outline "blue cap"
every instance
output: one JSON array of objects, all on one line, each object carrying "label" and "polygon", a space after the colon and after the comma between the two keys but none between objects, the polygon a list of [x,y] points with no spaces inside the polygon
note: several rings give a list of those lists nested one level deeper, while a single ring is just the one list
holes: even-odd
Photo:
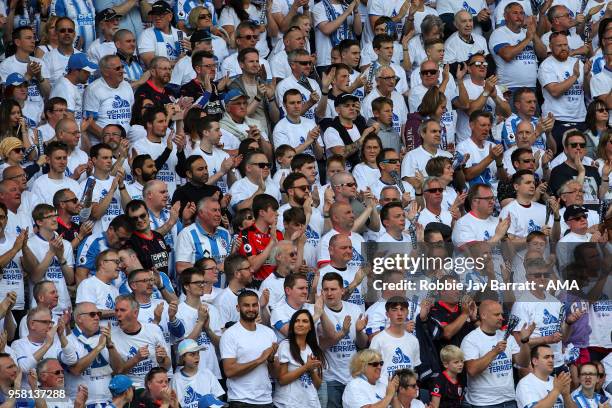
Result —
[{"label": "blue cap", "polygon": [[82,69],[92,73],[98,69],[98,65],[95,64],[88,59],[85,53],[78,53],[74,52],[70,57],[67,66],[67,71],[69,72],[73,70],[78,70]]},{"label": "blue cap", "polygon": [[5,83],[6,86],[15,86],[20,85],[24,83],[27,83],[27,81],[22,74],[18,73],[12,73],[7,76]]},{"label": "blue cap", "polygon": [[224,98],[224,104],[226,105],[230,102],[241,97],[246,97],[246,96],[240,89],[234,88],[225,93]]},{"label": "blue cap", "polygon": [[124,375],[115,375],[111,380],[109,384],[109,389],[113,397],[122,394],[134,385],[131,380],[128,376]]},{"label": "blue cap", "polygon": [[203,396],[198,400],[198,408],[221,408],[225,406],[226,406],[226,404],[218,399],[212,394],[207,394]]},{"label": "blue cap", "polygon": [[203,347],[199,346],[195,340],[191,339],[183,339],[179,344],[177,350],[179,356],[183,356],[185,353],[199,351],[203,349]]}]

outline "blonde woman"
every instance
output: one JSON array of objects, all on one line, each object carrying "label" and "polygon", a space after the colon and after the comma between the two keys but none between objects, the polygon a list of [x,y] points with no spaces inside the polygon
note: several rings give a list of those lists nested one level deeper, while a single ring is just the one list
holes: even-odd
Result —
[{"label": "blonde woman", "polygon": [[49,16],[48,20],[44,25],[41,33],[41,37],[39,46],[35,49],[34,56],[37,58],[42,58],[45,54],[58,46],[58,36],[55,30],[55,24],[59,16]]},{"label": "blonde woman", "polygon": [[399,383],[398,378],[394,376],[386,385],[380,381],[381,373],[384,362],[380,353],[374,350],[368,349],[360,351],[351,358],[350,368],[351,376],[354,378],[346,385],[342,399],[342,404],[343,408],[387,408],[391,403],[396,393]]}]

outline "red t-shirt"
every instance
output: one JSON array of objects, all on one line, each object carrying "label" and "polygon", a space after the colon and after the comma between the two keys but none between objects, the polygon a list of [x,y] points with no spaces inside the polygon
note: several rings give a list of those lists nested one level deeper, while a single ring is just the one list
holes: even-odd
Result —
[{"label": "red t-shirt", "polygon": [[[242,239],[242,245],[237,252],[248,257],[258,255],[264,251],[268,244],[271,238],[270,232],[262,232],[254,225],[253,225],[247,229],[242,230],[239,234]],[[255,280],[263,280],[275,270],[276,266],[267,263],[267,260],[259,269],[255,271]],[[283,234],[277,230],[276,234],[278,241],[283,240]]]}]

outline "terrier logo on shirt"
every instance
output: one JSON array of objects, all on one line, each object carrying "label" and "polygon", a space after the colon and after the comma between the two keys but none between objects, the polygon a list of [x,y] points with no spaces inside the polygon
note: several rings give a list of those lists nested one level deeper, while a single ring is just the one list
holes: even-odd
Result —
[{"label": "terrier logo on shirt", "polygon": [[544,309],[544,318],[543,322],[545,325],[554,324],[558,324],[558,318],[554,316],[546,309]]},{"label": "terrier logo on shirt", "polygon": [[183,403],[181,404],[183,407],[187,407],[194,403],[196,404],[193,406],[197,406],[197,403],[199,399],[203,397],[204,396],[199,394],[190,386],[188,386],[185,390],[185,394],[183,398]]},{"label": "terrier logo on shirt", "polygon": [[110,294],[108,294],[105,303],[105,308],[108,310],[114,310],[115,306],[115,304],[114,300]]},{"label": "terrier logo on shirt", "polygon": [[129,102],[128,101],[121,98],[120,96],[116,95],[114,98],[112,105],[112,106],[114,109],[123,108],[129,108],[130,106]]},{"label": "terrier logo on shirt", "polygon": [[475,15],[479,13],[474,9],[475,8],[470,7],[468,3],[465,1],[464,0],[462,7],[464,10],[468,11],[471,15]]},{"label": "terrier logo on shirt", "polygon": [[392,363],[395,364],[411,364],[411,359],[406,355],[402,352],[401,348],[397,347],[395,351],[395,353],[392,359]]}]

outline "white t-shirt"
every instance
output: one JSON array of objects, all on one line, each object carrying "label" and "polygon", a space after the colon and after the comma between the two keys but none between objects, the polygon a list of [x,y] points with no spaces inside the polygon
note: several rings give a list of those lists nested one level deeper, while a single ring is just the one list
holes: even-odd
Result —
[{"label": "white t-shirt", "polygon": [[542,115],[544,116],[552,112],[556,120],[575,122],[583,122],[586,115],[586,108],[584,102],[584,91],[582,86],[584,79],[583,63],[579,61],[580,69],[580,75],[577,81],[566,91],[559,97],[553,97],[547,90],[545,86],[552,83],[558,83],[567,79],[573,72],[573,68],[577,59],[573,57],[568,57],[566,61],[561,62],[551,55],[543,61],[539,68],[538,77],[541,85],[544,98],[544,103],[542,107]]},{"label": "white t-shirt", "polygon": [[124,332],[118,327],[112,328],[112,338],[116,349],[123,361],[127,361],[138,353],[139,347],[148,346],[149,356],[139,362],[126,373],[136,388],[144,388],[144,379],[147,373],[153,368],[159,366],[156,357],[155,347],[159,345],[165,348],[168,356],[172,355],[169,346],[165,341],[162,331],[156,324],[141,324],[141,329],[135,334],[129,335]]},{"label": "white t-shirt", "polygon": [[[364,259],[361,253],[362,249],[361,245],[364,241],[363,237],[358,233],[352,232],[349,236],[353,249],[353,254],[352,259],[348,262],[348,266],[353,267],[359,267],[364,263]],[[319,266],[330,260],[329,249],[329,242],[333,236],[340,233],[333,228],[325,234],[321,239],[319,246]]]},{"label": "white t-shirt", "polygon": [[170,84],[181,86],[185,85],[187,83],[196,77],[196,74],[192,66],[191,59],[189,56],[185,56],[180,59],[176,63],[172,70]]},{"label": "white t-shirt", "polygon": [[[65,74],[68,62],[71,55],[64,55],[60,52],[58,48],[54,48],[45,54],[42,59],[47,65],[49,69],[50,73],[49,79],[53,87],[55,85],[57,80],[61,78]],[[81,52],[75,49],[72,51],[76,54]]]},{"label": "white t-shirt", "polygon": [[[317,294],[321,294],[322,288],[322,279],[327,273],[334,272],[338,273],[343,278],[343,287],[346,288],[354,279],[359,268],[354,266],[352,267],[347,267],[342,269],[334,267],[330,263],[322,267],[319,271],[319,278],[317,286]],[[353,291],[347,301],[358,306],[361,312],[365,312],[365,296],[367,288],[365,278]]]},{"label": "white t-shirt", "polygon": [[[359,163],[353,168],[352,173],[356,183],[357,183],[357,190],[363,191],[381,177],[380,170],[377,168],[373,168],[364,163]],[[376,197],[377,199],[380,197]]]},{"label": "white t-shirt", "polygon": [[537,58],[535,54],[535,50],[532,44],[527,45],[512,61],[506,62],[499,54],[499,50],[505,46],[515,46],[526,38],[526,29],[521,29],[519,33],[515,33],[505,26],[494,29],[489,39],[489,46],[494,60],[497,66],[497,72],[500,85],[504,85],[508,87],[535,87],[537,76]]},{"label": "white t-shirt", "polygon": [[[220,344],[221,359],[235,358],[237,363],[242,364],[250,362],[260,357],[263,351],[277,341],[276,335],[269,327],[257,324],[255,331],[247,330],[240,321],[222,333]],[[244,375],[227,379],[228,401],[238,401],[250,404],[272,404],[272,387],[267,364],[266,361]]]},{"label": "white t-shirt", "polygon": [[[53,256],[52,260],[44,274],[42,279],[49,280],[55,284],[59,297],[58,304],[54,310],[59,311],[67,310],[72,308],[70,297],[67,286],[67,284],[57,257]],[[28,247],[39,262],[43,260],[49,250],[49,243],[38,234],[29,237],[28,242]],[[67,267],[74,267],[74,260],[73,251],[70,242],[63,240],[63,257],[67,263]],[[35,300],[32,295],[33,284],[31,281],[30,290],[31,306],[35,307]]]},{"label": "white t-shirt", "polygon": [[263,292],[266,288],[269,290],[269,300],[268,305],[270,310],[272,310],[283,303],[285,298],[284,287],[284,282],[285,278],[281,277],[274,273],[271,274],[263,280],[259,290]]},{"label": "white t-shirt", "polygon": [[211,394],[218,398],[225,393],[219,382],[212,372],[204,367],[200,366],[196,374],[190,377],[184,374],[179,368],[173,377],[170,385],[172,389],[176,391],[177,395],[177,399],[181,407],[186,408],[198,408],[198,400],[205,395]]},{"label": "white t-shirt", "polygon": [[[469,137],[457,145],[457,151],[464,155],[469,154],[469,158],[465,165],[468,168],[476,165],[485,159],[489,154],[491,148],[496,145],[486,139],[483,143],[483,147],[481,148],[473,141],[471,137]],[[493,160],[482,173],[469,181],[470,184],[481,183],[485,184],[496,185],[496,175],[497,171],[496,166],[496,162]]]},{"label": "white t-shirt", "polygon": [[[398,15],[403,3],[401,0],[384,1],[385,0],[373,0],[373,1],[368,2],[367,12],[368,10],[368,17],[366,18],[369,23],[369,16],[386,16],[393,17]],[[372,41],[374,34],[373,27],[367,24],[366,32],[362,41],[364,44]],[[395,31],[397,34],[401,34],[404,23],[405,17],[401,21],[394,24]]]},{"label": "white t-shirt", "polygon": [[[273,395],[274,405],[279,408],[296,408],[300,407],[307,408],[316,408],[320,406],[317,390],[313,384],[310,373],[306,372],[297,379],[290,383],[282,386],[278,382]],[[288,372],[294,371],[303,365],[294,359],[290,352],[289,341],[285,340],[280,343],[276,356],[281,364],[288,364]],[[307,344],[305,349],[300,351],[300,356],[304,364],[313,351]]]},{"label": "white t-shirt", "polygon": [[83,99],[84,87],[81,85],[76,85],[71,82],[65,77],[62,76],[56,80],[55,84],[52,89],[50,94],[50,98],[56,97],[60,97],[66,100],[68,111],[73,112],[76,120],[79,124],[82,118],[83,106]]},{"label": "white t-shirt", "polygon": [[[177,152],[177,146],[173,143],[173,149],[164,165],[159,169],[157,174],[156,179],[165,182],[168,188],[168,193],[172,196],[179,182],[179,177],[176,173],[176,167],[178,163]],[[154,160],[160,156],[167,147],[167,138],[170,136],[165,136],[160,143],[151,142],[148,138],[142,138],[135,142],[133,147],[139,155],[142,154],[149,154]]]},{"label": "white t-shirt", "polygon": [[454,157],[448,152],[438,148],[436,153],[432,154],[425,150],[422,145],[408,152],[403,158],[401,166],[401,177],[414,177],[417,169],[425,176],[427,176],[427,172],[425,171],[425,167],[428,161],[432,158],[440,156],[451,158]]},{"label": "white t-shirt", "polygon": [[143,31],[138,39],[138,51],[140,55],[149,52],[153,52],[155,56],[163,56],[172,61],[176,61],[178,59],[180,52],[180,48],[178,34],[178,30],[171,26],[169,35],[153,27],[148,28]]},{"label": "white t-shirt", "polygon": [[[497,404],[515,399],[515,394],[513,378],[513,355],[519,352],[520,348],[513,336],[509,336],[506,349],[495,358],[482,373],[474,377],[468,376],[466,401],[470,404],[482,406]],[[481,329],[477,328],[468,334],[461,343],[461,348],[465,356],[465,361],[479,359],[489,352],[504,338],[504,332],[498,329],[493,336],[484,333]]]},{"label": "white t-shirt", "polygon": [[[356,332],[355,325],[358,320],[361,313],[359,307],[346,301],[342,301],[342,309],[337,312],[330,309],[324,305],[324,312],[334,326],[336,331],[341,331],[345,316],[351,316],[351,325],[347,334],[336,344],[324,350],[327,362],[327,366],[324,370],[323,377],[325,381],[337,381],[343,384],[348,383],[351,379],[350,371],[349,367],[352,356],[357,352],[356,343]],[[317,325],[318,332],[323,333],[320,321]]]},{"label": "white t-shirt", "polygon": [[134,103],[134,94],[132,89],[128,82],[122,81],[117,88],[111,88],[103,78],[98,78],[86,87],[83,97],[83,111],[85,116],[94,118],[97,125],[103,128],[109,124],[120,124],[127,132],[130,128],[131,112],[131,108]]},{"label": "white t-shirt", "polygon": [[[76,300],[76,304],[84,302],[90,302],[95,304],[99,310],[107,311],[109,310],[114,311],[115,307],[115,299],[119,294],[118,289],[110,283],[105,283],[95,276],[90,276],[77,285]],[[100,320],[100,326],[105,326],[110,321],[113,326],[119,325],[115,318]]]},{"label": "white t-shirt", "polygon": [[[210,371],[220,380],[221,374],[215,346],[214,346],[204,329],[196,339],[197,344],[203,348],[200,352],[200,366]],[[198,310],[184,302],[179,303],[176,317],[182,321],[185,328],[185,336],[187,336],[192,332],[198,317]],[[208,311],[209,319],[209,328],[219,337],[222,332],[222,323],[218,309],[213,304],[205,304]]]},{"label": "white t-shirt", "polygon": [[[195,155],[200,155],[205,161],[207,165],[208,169],[209,177],[211,177],[218,173],[221,169],[221,164],[226,158],[230,157],[228,153],[223,150],[213,146],[210,154],[205,152],[201,149],[196,149],[191,153]],[[227,193],[229,189],[227,179],[227,173],[217,181],[216,186],[220,188],[223,194]]]},{"label": "white t-shirt", "polygon": [[608,93],[612,87],[612,72],[609,68],[604,66],[602,71],[592,76],[590,80],[590,86],[591,96],[594,98]]},{"label": "white t-shirt", "polygon": [[511,224],[508,233],[525,239],[530,232],[537,231],[541,231],[546,223],[546,207],[543,205],[536,202],[531,202],[529,207],[525,207],[517,202],[519,201],[515,200],[503,208],[500,214],[500,218],[503,219],[510,215]]},{"label": "white t-shirt", "polygon": [[343,408],[361,408],[364,406],[376,403],[385,398],[386,392],[386,385],[379,379],[375,385],[370,384],[362,375],[354,378],[349,382],[344,390],[342,398],[342,404]]},{"label": "white t-shirt", "polygon": [[[457,141],[463,141],[469,138],[471,134],[471,130],[469,126],[469,117],[464,110],[459,110],[457,117]],[[478,85],[473,82],[469,76],[463,80],[466,91],[470,100],[477,100],[484,91],[484,85]],[[489,96],[481,110],[492,113],[491,114],[495,117],[496,104],[493,98]],[[504,99],[502,89],[498,86],[496,86],[496,91],[499,98]]]},{"label": "white t-shirt", "polygon": [[272,54],[269,58],[269,62],[272,72],[272,78],[278,78],[283,79],[289,77],[292,73],[291,68],[289,64],[287,54],[285,50]]},{"label": "white t-shirt", "polygon": [[467,43],[460,37],[458,32],[454,32],[445,42],[444,47],[444,63],[449,64],[457,62],[466,62],[472,55],[480,53],[487,55],[489,54],[487,43],[484,37],[476,33],[472,33],[472,43]]},{"label": "white t-shirt", "polygon": [[[16,310],[24,310],[25,302],[24,275],[22,265],[22,253],[20,249],[2,270],[2,274],[0,277],[0,299],[4,299],[9,292],[15,292],[17,295],[17,300],[13,307]],[[10,234],[0,240],[0,254],[4,254],[11,250],[14,244],[15,237]]]},{"label": "white t-shirt", "polygon": [[[272,134],[274,147],[278,147],[285,144],[295,148],[306,142],[308,132],[314,128],[315,128],[316,124],[313,119],[301,118],[299,123],[293,123],[286,117],[285,117],[276,123]],[[310,155],[315,156],[312,145],[310,145],[302,152]],[[319,146],[323,147],[322,137],[319,137],[316,142]]]},{"label": "white t-shirt", "polygon": [[89,59],[94,63],[98,64],[100,59],[107,55],[112,55],[116,54],[117,50],[114,41],[106,41],[101,37],[100,37],[93,41],[87,50],[87,54]]},{"label": "white t-shirt", "polygon": [[[612,300],[605,297],[612,293],[612,278],[608,275],[604,288],[603,293],[607,295],[601,295],[601,299],[591,303],[589,310],[589,323],[591,327],[591,332],[589,338],[589,345],[597,347],[612,348],[612,340],[610,337],[610,333],[612,329],[612,319],[610,319],[612,312]],[[609,373],[607,378],[610,378]]]},{"label": "white t-shirt", "polygon": [[[543,300],[534,296],[531,292],[522,291],[520,296],[514,304],[511,313],[520,319],[520,321],[517,327],[520,328],[525,324],[536,323],[536,328],[530,337],[535,338],[548,336],[560,331],[561,325],[559,318],[562,303],[554,297],[546,292]],[[564,362],[562,348],[562,342],[550,344],[549,345],[554,353],[554,363],[555,367],[561,366]]]},{"label": "white t-shirt", "polygon": [[452,216],[450,212],[442,207],[439,215],[437,215],[432,212],[427,208],[424,208],[419,214],[418,223],[425,227],[432,222],[440,222],[445,224],[451,227],[452,225]]},{"label": "white t-shirt", "polygon": [[491,216],[488,218],[483,220],[475,216],[470,212],[458,219],[453,229],[452,238],[454,245],[461,246],[474,241],[488,241],[494,236],[496,228],[499,222],[497,218]]},{"label": "white t-shirt", "polygon": [[[361,58],[359,64],[362,67],[372,63],[378,59],[378,55],[374,51],[372,42],[365,44],[361,52]],[[393,47],[393,54],[390,60],[395,64],[400,64],[403,59],[403,52],[402,45],[395,41],[394,40]]]},{"label": "white t-shirt", "polygon": [[[323,2],[318,2],[312,9],[312,18],[313,26],[315,29],[315,42],[317,53],[317,66],[324,66],[331,65],[331,56],[332,42],[329,35],[327,35],[320,31],[319,25],[330,21],[330,17],[327,15],[326,8]],[[343,31],[346,25],[352,33],[354,21],[353,14],[352,12],[344,22],[337,29],[338,32],[332,33],[332,35],[338,35],[342,38],[347,38],[347,35]],[[342,15],[346,7],[339,4],[329,2],[337,16]],[[331,20],[335,20],[333,17]]]},{"label": "white t-shirt", "polygon": [[383,330],[374,337],[371,342],[370,348],[379,352],[382,356],[384,363],[379,381],[387,383],[389,378],[396,370],[408,368],[413,370],[421,364],[420,355],[419,343],[416,337],[412,334],[408,332],[404,332],[403,336],[399,338],[391,335],[387,330]]},{"label": "white t-shirt", "polygon": [[[238,204],[253,195],[258,190],[258,186],[250,181],[247,177],[245,177],[233,183],[229,191],[232,197],[231,198],[230,206],[233,208]],[[279,187],[272,182],[272,178],[268,177],[265,181],[266,188],[265,193],[273,196],[279,202],[281,202],[281,196]]]},{"label": "white t-shirt", "polygon": [[53,197],[58,190],[68,188],[80,198],[81,188],[77,182],[71,178],[64,176],[61,180],[51,179],[45,174],[36,179],[32,187],[32,193],[35,201],[34,205],[42,203],[52,205]]},{"label": "white t-shirt", "polygon": [[[93,235],[98,235],[107,230],[110,223],[116,216],[123,214],[123,210],[121,206],[121,198],[119,189],[116,188],[111,201],[107,209],[100,219],[96,220],[93,231]],[[105,180],[96,179],[96,183],[93,190],[92,199],[92,203],[100,203],[108,194],[114,179],[113,177],[109,177]],[[81,183],[80,190],[84,191],[86,180]]]},{"label": "white t-shirt", "polygon": [[[540,379],[532,373],[530,373],[521,379],[518,384],[516,390],[516,396],[517,406],[522,408],[526,407],[530,407],[536,404],[548,396],[548,395],[553,389],[553,377],[550,375],[546,381]],[[564,406],[562,397],[559,394],[552,408],[563,408]]]}]

